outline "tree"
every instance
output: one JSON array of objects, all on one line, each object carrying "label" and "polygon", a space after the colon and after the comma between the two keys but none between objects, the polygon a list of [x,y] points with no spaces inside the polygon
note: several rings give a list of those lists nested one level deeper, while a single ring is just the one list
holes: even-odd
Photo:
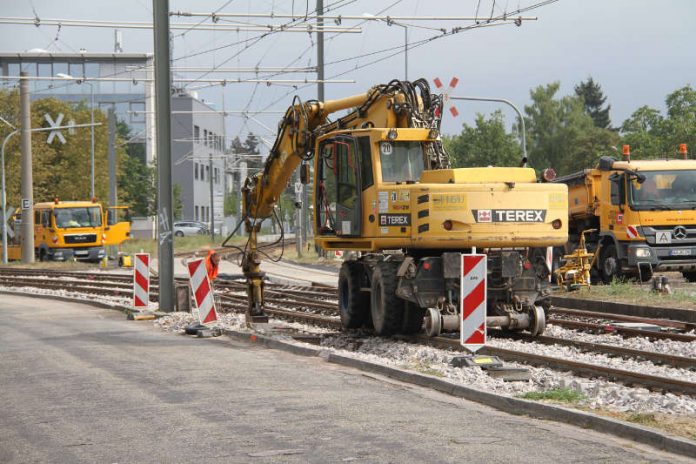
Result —
[{"label": "tree", "polygon": [[696,148],[696,90],[688,85],[669,94],[665,101],[667,109],[666,117],[661,114],[659,110],[646,106],[641,106],[621,125],[622,143],[630,145],[632,154],[636,158],[648,159],[674,156],[680,143],[686,143],[692,151]]},{"label": "tree", "polygon": [[120,203],[128,205],[132,216],[153,216],[156,212],[156,171],[154,167],[145,165],[145,149],[143,143],[130,143],[131,135],[131,130],[129,126],[120,120],[117,124],[117,130],[121,144],[126,147],[126,155],[122,161],[123,168],[118,180],[119,186],[118,190]]},{"label": "tree", "polygon": [[464,123],[462,131],[459,135],[444,137],[444,145],[449,154],[454,167],[475,167],[492,165],[497,166],[517,166],[521,157],[521,148],[516,135],[506,131],[502,111],[495,111],[487,120],[481,113],[477,114],[474,128]]},{"label": "tree", "polygon": [[[65,145],[56,137],[48,144],[48,132],[36,132],[32,134],[33,192],[35,202],[50,201],[57,197],[63,200],[89,200],[90,192],[91,164],[90,149],[90,128],[77,128],[73,131],[62,130],[66,141]],[[77,124],[90,123],[90,111],[84,103],[76,104],[52,98],[33,100],[31,106],[31,128],[49,127],[43,115],[48,114],[55,119],[60,113],[64,114],[63,125],[72,120]],[[108,172],[107,151],[108,127],[105,115],[100,110],[95,110],[95,122],[102,124],[94,128],[95,140],[95,195],[98,201],[106,201],[108,197]],[[8,205],[18,206],[20,196],[20,137],[18,133],[10,139],[6,147],[6,159],[7,199]],[[0,115],[19,128],[19,97],[17,91],[0,90]],[[3,138],[10,132],[3,126],[1,134]],[[121,157],[125,153],[120,147],[117,151],[117,156]]]},{"label": "tree", "polygon": [[539,86],[531,91],[532,104],[525,107],[528,147],[528,151],[531,165],[539,170],[552,166],[559,174],[565,174],[594,165],[599,156],[608,152],[618,142],[618,135],[607,129],[595,127],[592,117],[585,113],[582,98],[575,96],[555,97],[561,83],[555,82],[544,86]]},{"label": "tree", "polygon": [[593,81],[592,77],[588,77],[587,81],[582,82],[575,86],[575,94],[582,99],[585,113],[589,115],[593,120],[595,127],[606,129],[611,129],[610,112],[611,105],[605,105],[607,98],[604,94],[599,84]]},{"label": "tree", "polygon": [[181,196],[181,186],[175,182],[172,189],[173,203],[173,215],[175,220],[179,220],[183,219],[183,202]]}]

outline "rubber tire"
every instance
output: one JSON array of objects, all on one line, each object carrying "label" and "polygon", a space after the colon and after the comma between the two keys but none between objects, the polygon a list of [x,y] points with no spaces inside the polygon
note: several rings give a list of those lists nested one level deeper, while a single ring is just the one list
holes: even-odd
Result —
[{"label": "rubber tire", "polygon": [[[600,274],[603,282],[607,284],[612,282],[612,280],[617,279],[621,279],[623,276],[620,269],[620,264],[617,253],[615,244],[610,244],[603,249],[601,254],[600,267]],[[608,271],[607,267],[607,263],[604,262],[611,258],[615,259],[616,265],[616,269],[613,270],[613,273]]]},{"label": "rubber tire", "polygon": [[368,322],[370,309],[370,300],[367,292],[360,291],[364,275],[364,268],[360,263],[347,261],[342,264],[339,274],[338,285],[338,303],[341,322],[344,329],[354,329],[362,327]]},{"label": "rubber tire", "polygon": [[638,280],[640,279],[642,283],[648,282],[652,279],[653,275],[653,271],[652,268],[647,267],[643,267],[640,271],[640,273],[636,270],[636,279]]},{"label": "rubber tire", "polygon": [[371,289],[371,313],[374,332],[378,335],[388,335],[396,333],[401,330],[403,326],[405,301],[397,297],[395,293],[397,282],[397,277],[396,275],[398,263],[384,262],[380,262],[376,266],[372,276]]},{"label": "rubber tire", "polygon": [[181,231],[176,231],[174,235],[178,237],[183,237],[184,235],[185,234]]},{"label": "rubber tire", "polygon": [[689,282],[693,283],[696,282],[696,271],[682,271],[682,274],[684,278],[685,279]]},{"label": "rubber tire", "polygon": [[405,302],[404,309],[403,323],[401,331],[404,334],[412,334],[420,332],[422,330],[425,313],[425,308],[420,308],[417,304],[410,302]]}]

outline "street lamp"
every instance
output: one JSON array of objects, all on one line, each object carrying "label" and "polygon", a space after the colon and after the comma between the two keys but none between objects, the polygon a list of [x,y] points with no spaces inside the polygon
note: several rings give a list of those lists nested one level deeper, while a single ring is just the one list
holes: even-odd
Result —
[{"label": "street lamp", "polygon": [[94,155],[95,149],[94,126],[94,91],[93,84],[89,82],[84,78],[77,78],[65,73],[57,73],[56,77],[68,80],[74,80],[78,85],[85,84],[90,85],[90,95],[91,125],[91,191],[90,198],[95,198],[95,160]]},{"label": "street lamp", "polygon": [[386,22],[388,26],[395,25],[404,28],[404,47],[405,61],[404,65],[405,69],[405,76],[404,80],[408,81],[408,26],[397,22],[389,18],[385,19],[379,19],[370,13],[363,13],[363,17],[367,20],[372,21],[382,21]]}]

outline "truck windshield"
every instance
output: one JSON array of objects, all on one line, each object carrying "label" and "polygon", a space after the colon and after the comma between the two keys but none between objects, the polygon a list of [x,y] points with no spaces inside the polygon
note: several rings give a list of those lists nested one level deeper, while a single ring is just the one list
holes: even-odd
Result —
[{"label": "truck windshield", "polygon": [[383,182],[402,182],[411,181],[415,182],[419,180],[425,164],[423,147],[421,142],[395,142],[383,141],[379,143],[382,177]]},{"label": "truck windshield", "polygon": [[630,189],[630,200],[632,209],[672,209],[676,210],[696,207],[696,170],[672,170],[670,171],[641,171],[640,174],[645,175],[645,182],[639,183],[633,178]]},{"label": "truck windshield", "polygon": [[56,227],[61,228],[96,227],[101,226],[102,222],[101,217],[101,212],[99,207],[78,207],[74,208],[58,208],[54,210],[56,225]]}]

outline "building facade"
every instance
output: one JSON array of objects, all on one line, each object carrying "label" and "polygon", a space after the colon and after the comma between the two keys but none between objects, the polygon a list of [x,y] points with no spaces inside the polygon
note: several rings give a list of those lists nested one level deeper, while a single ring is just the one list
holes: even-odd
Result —
[{"label": "building facade", "polygon": [[29,76],[31,99],[52,97],[71,102],[85,102],[89,108],[93,97],[95,107],[105,112],[110,108],[114,109],[117,119],[126,122],[131,129],[131,143],[145,143],[145,162],[152,163],[156,156],[154,146],[154,121],[153,116],[154,104],[153,61],[152,54],[114,53],[57,53],[41,51],[30,51],[19,53],[0,53],[0,71],[3,87],[16,85],[20,72],[26,72]]},{"label": "building facade", "polygon": [[224,172],[225,158],[224,116],[213,107],[197,99],[195,94],[181,92],[174,95],[171,102],[172,118],[172,183],[179,186],[183,208],[180,219],[205,222],[209,224],[214,219],[215,229],[219,231],[223,220],[224,193],[227,188],[227,177]]}]

